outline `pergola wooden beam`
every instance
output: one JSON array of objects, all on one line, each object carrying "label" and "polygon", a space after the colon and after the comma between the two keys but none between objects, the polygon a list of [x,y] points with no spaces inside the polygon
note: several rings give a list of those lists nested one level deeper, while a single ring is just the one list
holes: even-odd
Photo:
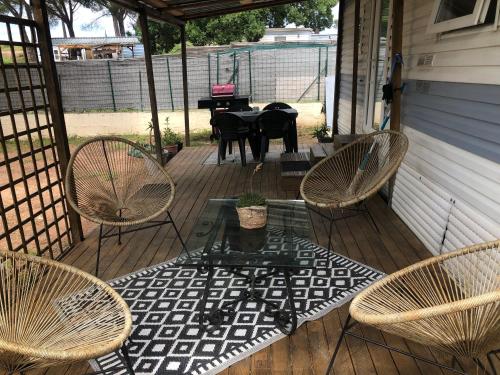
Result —
[{"label": "pergola wooden beam", "polygon": [[187,55],[186,38],[185,27],[184,25],[180,27],[181,46],[182,66],[183,92],[184,108],[185,130],[185,144],[188,148],[190,145],[190,135],[189,112],[189,106],[188,87],[187,64]]},{"label": "pergola wooden beam", "polygon": [[143,8],[139,13],[139,20],[144,48],[144,54],[148,84],[151,114],[151,120],[153,127],[153,131],[154,135],[156,156],[159,163],[163,165],[163,154],[161,142],[161,132],[159,126],[159,122],[157,102],[152,61],[151,50],[151,43],[148,28],[148,23],[147,14]]},{"label": "pergola wooden beam", "polygon": [[[402,50],[403,36],[402,38],[403,27],[404,0],[392,0],[392,21],[391,44],[391,62],[394,61],[396,54],[402,54]],[[398,64],[392,74],[392,81],[394,89],[393,98],[391,105],[391,117],[390,126],[391,130],[400,130],[401,108],[401,101],[402,71],[402,67]]]},{"label": "pergola wooden beam", "polygon": [[359,50],[360,30],[360,0],[355,0],[354,21],[353,56],[352,68],[353,66],[352,78],[351,107],[351,126],[350,133],[355,135],[356,131],[357,109],[358,73]]},{"label": "pergola wooden beam", "polygon": [[[55,64],[47,10],[45,0],[32,0],[31,4],[33,9],[33,13],[34,19],[38,27],[38,34],[40,49],[40,56],[44,74],[47,97],[50,104],[50,112],[54,130],[54,137],[56,141],[58,156],[62,175],[65,176],[70,157],[68,138],[64,115],[62,99],[56,66]],[[69,205],[67,207],[73,244],[80,242],[84,239],[80,217]]]},{"label": "pergola wooden beam", "polygon": [[332,134],[338,134],[339,130],[338,129],[339,105],[340,101],[341,75],[342,48],[343,44],[344,13],[345,11],[345,0],[339,0],[339,12],[337,28],[337,36],[336,55],[335,78],[334,94],[333,117]]}]

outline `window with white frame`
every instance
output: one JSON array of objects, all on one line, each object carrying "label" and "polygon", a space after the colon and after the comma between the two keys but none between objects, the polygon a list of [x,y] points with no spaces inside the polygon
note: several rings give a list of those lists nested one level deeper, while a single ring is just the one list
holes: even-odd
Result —
[{"label": "window with white frame", "polygon": [[492,24],[497,21],[498,6],[499,0],[435,0],[434,5],[429,22],[427,31],[430,33],[441,33],[449,31],[467,28],[480,25]]}]

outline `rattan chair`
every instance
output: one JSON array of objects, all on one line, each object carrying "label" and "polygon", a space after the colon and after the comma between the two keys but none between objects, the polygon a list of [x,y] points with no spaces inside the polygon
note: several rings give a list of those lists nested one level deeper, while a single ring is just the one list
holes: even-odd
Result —
[{"label": "rattan chair", "polygon": [[[121,235],[139,230],[171,223],[183,247],[184,243],[168,209],[174,199],[175,189],[174,182],[166,171],[149,152],[140,146],[128,140],[111,136],[105,136],[91,139],[80,145],[72,155],[68,166],[65,183],[68,202],[81,216],[100,225],[95,275],[99,275],[99,262],[102,240],[109,237],[118,236],[118,243],[121,244]],[[162,214],[167,214],[166,220],[154,220]],[[102,231],[105,225],[112,227],[106,232]],[[117,226],[118,233],[113,232]],[[149,224],[142,226],[138,226],[145,223]],[[122,228],[130,228],[123,231]]]},{"label": "rattan chair", "polygon": [[[377,230],[377,225],[366,206],[365,200],[379,191],[388,180],[395,174],[403,159],[408,148],[408,139],[403,133],[387,130],[375,132],[359,138],[353,142],[341,148],[311,168],[302,181],[299,192],[308,205],[320,209],[326,209],[330,210],[330,215],[325,215],[318,211],[314,211],[330,220],[328,249],[331,249],[331,240],[333,221],[363,213],[368,215]],[[336,217],[335,211],[341,211],[341,215]]]},{"label": "rattan chair", "polygon": [[[353,301],[350,307],[350,315],[345,324],[327,372],[331,369],[344,335],[358,336],[350,331],[350,317],[361,323],[373,326],[387,333],[394,334],[449,353],[454,357],[471,357],[484,370],[479,358],[500,348],[500,240],[464,248],[419,262],[382,279],[361,292]],[[433,362],[440,367],[448,367]]]},{"label": "rattan chair", "polygon": [[109,285],[87,273],[55,261],[22,253],[0,252],[0,368],[4,369],[8,374],[19,373],[32,369],[68,364],[100,357],[121,349],[126,365],[112,370],[127,369],[129,374],[134,374],[125,344],[131,331],[132,320],[128,305]]}]

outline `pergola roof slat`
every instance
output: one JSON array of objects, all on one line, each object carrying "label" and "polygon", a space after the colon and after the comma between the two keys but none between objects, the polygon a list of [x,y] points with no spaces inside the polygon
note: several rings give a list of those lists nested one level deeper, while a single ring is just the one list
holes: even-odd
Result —
[{"label": "pergola roof slat", "polygon": [[183,1],[175,0],[110,0],[121,6],[137,11],[144,9],[150,18],[175,24],[180,25],[184,24],[187,20],[216,16],[278,5],[300,2],[300,0],[187,0]]}]

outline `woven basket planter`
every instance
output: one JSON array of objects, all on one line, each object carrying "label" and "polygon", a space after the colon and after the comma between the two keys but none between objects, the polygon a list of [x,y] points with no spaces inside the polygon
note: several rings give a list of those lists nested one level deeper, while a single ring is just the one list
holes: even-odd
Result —
[{"label": "woven basket planter", "polygon": [[240,223],[240,227],[247,229],[254,229],[261,228],[265,226],[267,222],[267,206],[251,206],[247,207],[237,208],[237,212],[239,217]]}]

